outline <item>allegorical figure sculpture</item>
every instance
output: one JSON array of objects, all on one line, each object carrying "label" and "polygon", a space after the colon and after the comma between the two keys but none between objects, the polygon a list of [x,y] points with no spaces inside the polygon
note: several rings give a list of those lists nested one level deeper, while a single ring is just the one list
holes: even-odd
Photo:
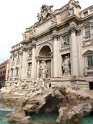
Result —
[{"label": "allegorical figure sculpture", "polygon": [[65,56],[62,66],[62,70],[64,75],[69,75],[70,73],[70,60],[69,56]]},{"label": "allegorical figure sculpture", "polygon": [[51,8],[54,6],[47,6],[45,3],[43,6],[42,4],[41,11],[42,12],[38,13],[37,17],[39,22],[41,22],[46,19],[49,15],[51,15],[53,11],[52,10]]},{"label": "allegorical figure sculpture", "polygon": [[69,15],[75,14],[74,13],[74,8],[75,0],[70,0],[69,5]]},{"label": "allegorical figure sculpture", "polygon": [[46,78],[47,76],[47,70],[48,72],[47,67],[47,65],[45,61],[42,61],[39,67],[39,77],[42,78]]},{"label": "allegorical figure sculpture", "polygon": [[35,34],[35,26],[32,26],[30,29],[30,37],[34,36]]},{"label": "allegorical figure sculpture", "polygon": [[27,76],[30,77],[31,77],[31,69],[32,67],[31,62],[28,66]]}]

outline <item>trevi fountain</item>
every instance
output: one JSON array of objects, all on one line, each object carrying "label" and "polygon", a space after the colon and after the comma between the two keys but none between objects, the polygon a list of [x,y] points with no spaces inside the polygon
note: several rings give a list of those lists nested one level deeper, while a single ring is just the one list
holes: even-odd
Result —
[{"label": "trevi fountain", "polygon": [[[52,6],[42,5],[40,13],[37,14],[38,20],[32,27],[26,28],[26,32],[23,33],[23,41],[16,45],[12,47],[11,54],[11,63],[9,79],[6,83],[5,87],[0,89],[0,124],[61,124],[93,124],[93,90],[92,92],[93,87],[89,89],[89,82],[92,86],[93,82],[93,6],[89,7],[82,11],[78,1],[70,0],[66,5],[52,12]],[[91,30],[89,33],[89,29]]]}]

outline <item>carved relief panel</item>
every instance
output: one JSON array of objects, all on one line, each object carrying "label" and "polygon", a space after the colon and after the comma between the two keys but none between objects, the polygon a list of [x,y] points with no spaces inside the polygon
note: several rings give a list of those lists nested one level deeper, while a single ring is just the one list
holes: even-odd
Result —
[{"label": "carved relief panel", "polygon": [[60,36],[61,48],[61,49],[64,48],[69,47],[70,43],[70,38],[69,34],[65,34],[67,35]]}]

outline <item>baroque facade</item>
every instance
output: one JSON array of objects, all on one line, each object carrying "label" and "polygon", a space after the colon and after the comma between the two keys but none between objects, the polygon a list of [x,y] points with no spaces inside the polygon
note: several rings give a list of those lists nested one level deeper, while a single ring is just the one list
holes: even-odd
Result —
[{"label": "baroque facade", "polygon": [[81,82],[83,81],[88,82],[93,82],[93,29],[93,6],[91,6],[81,11],[81,8],[78,1],[72,0],[70,0],[66,5],[54,11],[53,12],[52,7],[54,6],[42,5],[40,13],[37,14],[38,21],[28,28],[26,28],[26,30],[23,34],[23,41],[16,45],[12,47],[11,52],[11,69],[10,73],[9,80],[14,81],[23,81],[23,80],[27,81],[31,81],[36,80],[40,78],[46,79],[50,79],[50,81],[54,83],[71,80],[73,77]]}]

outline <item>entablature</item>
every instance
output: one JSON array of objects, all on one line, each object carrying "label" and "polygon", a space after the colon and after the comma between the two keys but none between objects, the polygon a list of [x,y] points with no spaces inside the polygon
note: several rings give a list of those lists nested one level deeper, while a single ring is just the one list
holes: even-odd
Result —
[{"label": "entablature", "polygon": [[67,53],[67,50],[69,54],[70,50],[70,46],[69,45],[61,48],[60,49],[61,54],[62,53],[66,51]]}]

